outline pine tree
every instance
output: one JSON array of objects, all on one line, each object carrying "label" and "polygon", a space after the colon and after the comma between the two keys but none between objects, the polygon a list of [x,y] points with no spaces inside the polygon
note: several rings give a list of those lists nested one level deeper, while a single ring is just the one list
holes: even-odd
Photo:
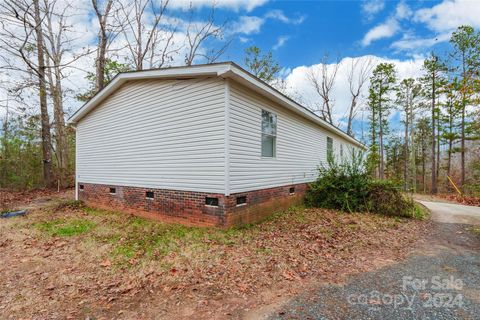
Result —
[{"label": "pine tree", "polygon": [[438,151],[436,147],[438,142],[437,130],[438,130],[437,122],[439,110],[438,107],[438,99],[442,86],[444,86],[446,82],[444,74],[447,70],[446,66],[439,60],[439,58],[432,53],[432,54],[429,58],[425,59],[423,67],[424,75],[420,80],[423,85],[423,94],[425,98],[429,100],[431,113],[431,131],[432,129],[431,138],[432,139],[431,146],[432,150],[431,155],[431,193],[434,194],[438,192],[437,180],[438,176],[437,159],[437,155]]},{"label": "pine tree", "polygon": [[460,128],[461,176],[461,182],[462,188],[465,183],[465,168],[466,148],[465,143],[467,139],[467,131],[468,123],[467,106],[471,104],[478,77],[480,61],[480,34],[470,26],[460,26],[452,35],[450,42],[453,46],[453,51],[450,56],[456,61],[455,70],[459,73],[460,93],[461,119]]},{"label": "pine tree", "polygon": [[371,151],[376,151],[375,149],[378,147],[379,156],[377,174],[378,178],[384,179],[385,169],[384,153],[385,149],[384,137],[388,132],[388,117],[392,108],[392,94],[395,89],[396,75],[394,64],[388,63],[380,63],[374,70],[370,79],[370,84],[368,101],[368,105],[371,112],[370,120],[371,132]]}]

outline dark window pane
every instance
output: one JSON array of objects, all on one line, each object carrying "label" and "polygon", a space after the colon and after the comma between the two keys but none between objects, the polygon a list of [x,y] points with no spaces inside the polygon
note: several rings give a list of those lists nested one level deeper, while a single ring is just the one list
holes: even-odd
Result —
[{"label": "dark window pane", "polygon": [[115,194],[116,192],[116,188],[109,188],[109,192],[112,194]]},{"label": "dark window pane", "polygon": [[208,197],[206,197],[205,200],[205,204],[211,206],[218,206],[219,204],[219,202],[218,198]]},{"label": "dark window pane", "polygon": [[236,198],[236,203],[237,205],[246,204],[247,198],[246,196],[239,196],[237,197]]},{"label": "dark window pane", "polygon": [[154,197],[154,192],[152,191],[147,191],[146,194],[146,198],[151,199],[155,198]]}]

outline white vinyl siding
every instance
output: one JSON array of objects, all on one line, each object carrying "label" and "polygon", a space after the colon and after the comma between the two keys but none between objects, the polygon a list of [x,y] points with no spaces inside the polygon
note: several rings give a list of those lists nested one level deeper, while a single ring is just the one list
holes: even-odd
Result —
[{"label": "white vinyl siding", "polygon": [[[230,94],[230,161],[230,192],[234,193],[292,184],[311,182],[316,178],[318,165],[326,160],[326,154],[327,136],[332,137],[334,153],[339,153],[338,147],[339,142],[351,145],[342,138],[320,127],[316,124],[282,107],[239,84],[232,83]],[[276,158],[261,157],[261,134],[262,110],[269,111],[277,115],[276,146]]]},{"label": "white vinyl siding", "polygon": [[225,189],[225,84],[220,77],[183,80],[143,80],[127,82],[78,123],[77,132],[79,143],[77,147],[77,173],[79,182],[192,191],[223,193]]}]

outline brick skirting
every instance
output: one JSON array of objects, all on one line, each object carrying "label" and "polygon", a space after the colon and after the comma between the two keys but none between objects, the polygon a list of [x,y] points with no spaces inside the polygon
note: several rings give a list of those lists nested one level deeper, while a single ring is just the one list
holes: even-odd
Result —
[{"label": "brick skirting", "polygon": [[[186,225],[209,226],[218,226],[225,227],[257,222],[264,219],[274,212],[302,202],[307,188],[307,184],[298,184],[239,193],[228,196],[221,194],[198,192],[134,187],[127,186],[105,185],[78,182],[78,198],[91,206],[106,209],[114,209],[149,218],[170,222],[178,222]],[[206,197],[218,198],[218,206],[206,205]],[[246,203],[237,205],[237,197],[246,196]],[[154,198],[150,199],[146,197],[146,192],[153,192]],[[111,188],[115,189],[115,193],[111,193]]]}]

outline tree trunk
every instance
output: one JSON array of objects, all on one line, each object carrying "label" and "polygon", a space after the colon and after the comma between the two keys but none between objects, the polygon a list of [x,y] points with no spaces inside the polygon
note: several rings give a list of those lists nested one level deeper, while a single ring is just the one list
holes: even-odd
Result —
[{"label": "tree trunk", "polygon": [[415,126],[413,109],[413,105],[411,105],[410,108],[410,115],[411,131],[410,135],[411,143],[411,147],[412,153],[410,157],[410,165],[412,177],[412,188],[414,192],[417,192],[417,175],[416,158],[416,154],[417,150],[415,140]]},{"label": "tree trunk", "polygon": [[404,175],[404,191],[407,191],[408,187],[408,173],[409,153],[408,133],[409,131],[409,120],[408,105],[407,108],[405,115],[405,134],[404,138],[405,140],[404,161],[404,169],[403,167]]},{"label": "tree trunk", "polygon": [[43,170],[44,182],[47,187],[53,187],[54,183],[51,160],[51,143],[50,126],[47,102],[47,97],[45,73],[46,69],[45,64],[44,54],[43,33],[41,24],[42,20],[40,13],[39,0],[33,0],[34,8],[35,29],[37,46],[38,66],[39,92],[39,98],[41,114],[41,124],[42,128],[41,130],[42,140],[43,162]]},{"label": "tree trunk", "polygon": [[[8,145],[8,135],[9,135],[8,131],[9,127],[8,124],[9,110],[8,99],[6,105],[6,110],[5,119],[3,125],[3,129],[2,146],[3,144],[2,152],[4,161],[2,163],[2,169],[1,174],[2,172],[0,183],[0,187],[6,187],[6,182],[7,184],[8,178],[9,165],[8,163],[10,158],[9,154]],[[0,209],[2,209],[1,205]]]},{"label": "tree trunk", "polygon": [[461,187],[463,188],[465,181],[465,123],[466,101],[466,61],[465,54],[463,51],[462,60],[462,76],[463,80],[462,91],[462,105],[461,128]]},{"label": "tree trunk", "polygon": [[436,146],[437,146],[436,153],[436,178],[437,184],[438,186],[438,181],[440,170],[440,144],[441,140],[440,133],[440,112],[438,109],[436,123],[437,123],[437,127]]},{"label": "tree trunk", "polygon": [[426,193],[426,160],[425,162],[426,156],[426,147],[424,143],[424,141],[422,141],[422,177],[423,193]]},{"label": "tree trunk", "polygon": [[382,114],[381,110],[380,109],[379,116],[379,144],[380,156],[379,173],[379,177],[380,179],[384,179],[384,153],[383,134]]},{"label": "tree trunk", "polygon": [[352,127],[353,118],[355,106],[356,106],[356,97],[353,97],[352,100],[349,112],[348,122],[347,129],[347,134],[351,136],[353,136]]},{"label": "tree trunk", "polygon": [[461,126],[461,185],[463,189],[463,187],[465,183],[465,108],[466,110],[465,102],[461,102],[463,103],[462,109]]},{"label": "tree trunk", "polygon": [[436,195],[437,191],[437,187],[436,158],[436,130],[435,117],[436,119],[435,110],[436,105],[435,102],[436,89],[435,86],[435,70],[432,74],[432,99],[431,104],[432,138],[432,149],[431,162],[432,160],[431,169],[431,193]]},{"label": "tree trunk", "polygon": [[56,138],[57,152],[60,182],[60,187],[64,188],[68,186],[68,149],[66,135],[64,115],[62,93],[62,88],[60,76],[61,76],[59,71],[57,67],[55,67],[56,71],[56,81],[53,98],[54,112],[55,127],[56,133]]},{"label": "tree trunk", "polygon": [[96,92],[97,92],[103,89],[105,82],[104,78],[106,58],[106,49],[107,41],[106,34],[103,34],[101,29],[100,33],[99,37],[100,37],[99,41],[97,54],[96,61],[96,81],[95,88]]}]

